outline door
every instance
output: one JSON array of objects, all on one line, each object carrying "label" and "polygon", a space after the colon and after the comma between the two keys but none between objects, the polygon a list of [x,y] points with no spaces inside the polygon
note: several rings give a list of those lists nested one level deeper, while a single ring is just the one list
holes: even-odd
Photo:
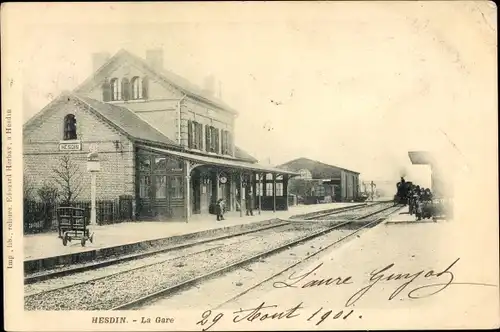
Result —
[{"label": "door", "polygon": [[191,177],[191,191],[190,195],[191,199],[191,210],[193,214],[199,214],[200,212],[201,184],[200,178],[199,174],[195,173],[194,172],[194,176]]},{"label": "door", "polygon": [[168,179],[167,175],[161,174],[155,174],[154,177],[154,204],[153,204],[155,212],[155,216],[158,219],[166,219],[171,217],[171,214],[169,201],[168,188],[169,188]]},{"label": "door", "polygon": [[154,215],[154,210],[153,206],[154,202],[151,174],[141,174],[138,179],[139,187],[138,193],[139,197],[138,208],[138,214],[140,218],[152,218]]}]

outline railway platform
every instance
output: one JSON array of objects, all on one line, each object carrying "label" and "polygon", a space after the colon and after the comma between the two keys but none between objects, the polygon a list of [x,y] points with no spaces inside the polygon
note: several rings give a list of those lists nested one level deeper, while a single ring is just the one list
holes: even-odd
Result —
[{"label": "railway platform", "polygon": [[331,203],[327,204],[303,205],[290,207],[288,211],[262,211],[260,216],[256,210],[253,216],[240,216],[239,212],[226,213],[224,221],[216,221],[216,217],[212,215],[194,215],[188,223],[181,221],[139,221],[100,226],[96,225],[89,225],[90,229],[94,236],[93,243],[87,242],[86,246],[82,247],[79,241],[74,241],[63,247],[62,240],[57,237],[56,232],[24,236],[24,264],[25,272],[35,272],[63,265],[71,264],[109,256],[123,255],[156,243],[172,241],[179,242],[197,235],[213,235],[222,234],[229,229],[238,229],[242,231],[254,224],[273,220],[278,218],[283,219],[306,215],[320,211],[333,210],[362,205],[366,203]]},{"label": "railway platform", "polygon": [[[495,327],[499,312],[498,293],[498,273],[490,267],[498,261],[494,243],[486,242],[484,248],[476,248],[466,245],[485,237],[485,230],[470,223],[443,221],[416,221],[403,209],[378,226],[347,242],[334,251],[322,257],[306,262],[296,269],[290,270],[259,288],[226,305],[221,310],[235,311],[239,308],[252,308],[263,302],[269,306],[285,309],[301,303],[303,319],[282,320],[279,329],[358,329],[403,329],[410,326],[414,329],[427,329],[438,326],[445,329],[474,327],[485,328]],[[271,328],[273,321],[261,323],[259,329]],[[288,287],[276,287],[276,282],[287,282]],[[237,328],[242,329],[251,328],[246,322]],[[317,311],[317,315],[307,320]]]}]

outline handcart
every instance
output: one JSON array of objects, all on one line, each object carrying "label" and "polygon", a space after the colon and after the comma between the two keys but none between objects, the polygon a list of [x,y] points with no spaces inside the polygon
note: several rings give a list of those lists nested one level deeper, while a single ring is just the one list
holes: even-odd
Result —
[{"label": "handcart", "polygon": [[75,239],[80,239],[82,247],[85,246],[86,241],[89,240],[92,244],[94,234],[90,235],[90,231],[88,228],[88,220],[85,214],[85,209],[80,208],[68,207],[62,207],[57,209],[57,214],[59,238],[61,238],[64,246],[66,246],[69,240],[69,242]]}]

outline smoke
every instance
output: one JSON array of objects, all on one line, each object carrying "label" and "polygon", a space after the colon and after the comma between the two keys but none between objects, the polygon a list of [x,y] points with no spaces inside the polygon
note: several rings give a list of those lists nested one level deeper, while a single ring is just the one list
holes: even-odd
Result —
[{"label": "smoke", "polygon": [[407,175],[407,171],[406,167],[400,167],[399,172],[399,176],[402,177],[406,177]]}]

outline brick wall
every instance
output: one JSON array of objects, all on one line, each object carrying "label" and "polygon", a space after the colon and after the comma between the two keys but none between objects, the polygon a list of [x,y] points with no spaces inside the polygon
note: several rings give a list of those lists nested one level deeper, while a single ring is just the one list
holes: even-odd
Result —
[{"label": "brick wall", "polygon": [[[83,106],[71,100],[65,100],[48,110],[42,118],[30,128],[26,128],[23,134],[24,141],[23,148],[24,173],[35,188],[39,188],[45,181],[53,181],[54,173],[53,169],[60,165],[60,156],[69,155],[71,159],[78,167],[82,175],[83,190],[78,199],[85,200],[90,199],[90,174],[87,170],[86,158],[89,150],[89,144],[97,143],[101,165],[101,170],[97,175],[97,199],[114,199],[121,195],[126,194],[135,196],[134,183],[135,174],[133,145],[131,141],[112,127],[99,119]],[[77,134],[82,143],[82,150],[71,152],[59,152],[59,143],[63,135],[63,117],[69,113],[75,114],[77,121]]]}]

